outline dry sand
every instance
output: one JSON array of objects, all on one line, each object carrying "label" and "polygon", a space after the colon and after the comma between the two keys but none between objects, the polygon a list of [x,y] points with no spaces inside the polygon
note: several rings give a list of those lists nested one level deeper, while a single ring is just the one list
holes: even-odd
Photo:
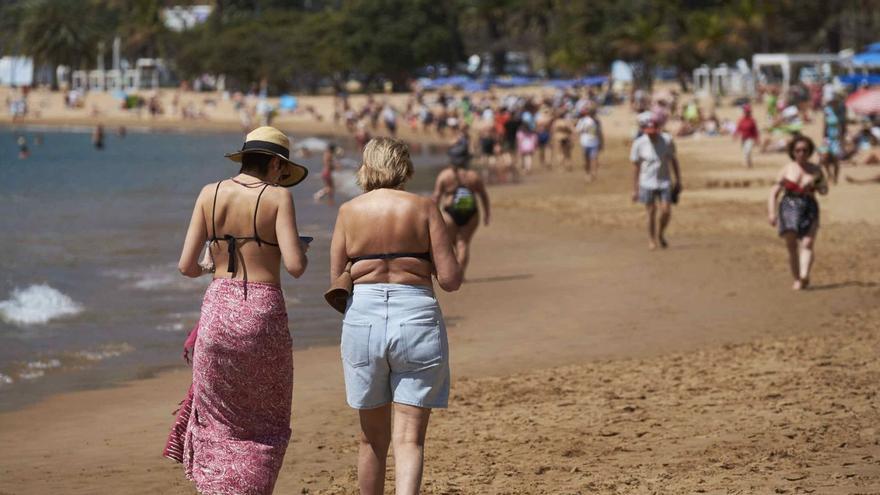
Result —
[{"label": "dry sand", "polygon": [[[429,432],[424,489],[426,493],[502,494],[651,493],[880,493],[880,359],[879,310],[880,185],[839,185],[824,201],[812,291],[790,292],[783,245],[764,219],[767,185],[783,162],[783,155],[760,156],[756,171],[740,172],[737,145],[725,138],[678,141],[687,188],[674,214],[669,251],[647,252],[641,209],[629,202],[630,171],[624,140],[633,116],[618,108],[605,120],[609,139],[599,183],[585,185],[580,174],[538,173],[520,186],[493,187],[494,224],[477,232],[469,281],[460,292],[440,295],[449,328],[454,380],[450,410],[435,412]],[[60,395],[0,418],[0,493],[194,493],[179,466],[160,457],[174,407],[188,387],[189,371],[182,370],[109,389]],[[295,354],[294,434],[275,493],[355,493],[356,414],[345,406],[338,350],[320,347]]]}]

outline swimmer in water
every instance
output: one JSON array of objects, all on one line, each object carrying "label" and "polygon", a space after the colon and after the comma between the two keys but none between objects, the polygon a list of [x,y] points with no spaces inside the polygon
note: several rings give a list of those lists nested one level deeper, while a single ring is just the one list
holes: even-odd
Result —
[{"label": "swimmer in water", "polygon": [[19,149],[18,158],[23,160],[29,158],[29,151],[26,138],[23,136],[19,136],[17,139],[17,144]]},{"label": "swimmer in water", "polygon": [[95,148],[99,150],[102,150],[104,146],[104,130],[102,125],[98,124],[94,130],[92,134],[92,143]]}]

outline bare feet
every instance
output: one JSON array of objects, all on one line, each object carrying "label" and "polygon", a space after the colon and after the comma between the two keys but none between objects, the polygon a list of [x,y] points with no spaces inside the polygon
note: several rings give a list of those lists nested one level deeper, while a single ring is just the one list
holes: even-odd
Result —
[{"label": "bare feet", "polygon": [[809,288],[810,281],[809,278],[804,278],[800,280],[801,284],[801,289],[805,289]]},{"label": "bare feet", "polygon": [[648,245],[648,249],[652,251],[656,250],[658,246],[656,242],[654,240],[650,240]]},{"label": "bare feet", "polygon": [[665,237],[659,237],[659,241],[660,247],[664,249],[668,248],[668,243]]},{"label": "bare feet", "polygon": [[799,279],[795,281],[794,282],[792,286],[792,290],[799,291],[803,289],[803,285],[801,280]]}]

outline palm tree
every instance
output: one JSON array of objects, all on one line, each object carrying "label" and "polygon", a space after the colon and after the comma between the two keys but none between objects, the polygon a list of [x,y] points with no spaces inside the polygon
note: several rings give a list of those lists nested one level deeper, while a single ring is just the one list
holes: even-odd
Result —
[{"label": "palm tree", "polygon": [[[82,66],[89,56],[95,46],[94,32],[90,23],[93,18],[89,13],[89,9],[84,7],[83,3],[76,0],[35,0],[26,4],[20,32],[23,47],[26,53],[34,58],[35,66],[47,64],[54,66],[63,64],[73,67]],[[57,89],[56,71],[52,70],[52,87]]]}]

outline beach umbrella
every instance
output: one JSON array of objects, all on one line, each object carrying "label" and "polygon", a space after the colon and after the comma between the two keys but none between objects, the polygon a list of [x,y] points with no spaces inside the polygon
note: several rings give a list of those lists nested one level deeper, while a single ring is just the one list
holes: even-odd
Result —
[{"label": "beach umbrella", "polygon": [[875,88],[873,89],[864,89],[851,94],[846,100],[846,106],[851,110],[856,113],[867,115],[874,114],[880,114],[880,89]]},{"label": "beach umbrella", "polygon": [[605,84],[608,80],[608,76],[591,76],[583,78],[580,82],[584,85],[587,86],[599,86]]},{"label": "beach umbrella", "polygon": [[869,86],[880,85],[880,74],[852,74],[850,75],[844,75],[839,77],[840,82],[844,84],[858,87],[859,86],[865,85]]},{"label": "beach umbrella", "polygon": [[298,105],[298,101],[295,96],[287,95],[283,95],[280,97],[279,104],[280,108],[284,110],[291,111],[295,110]]},{"label": "beach umbrella", "polygon": [[851,62],[854,66],[863,67],[880,67],[880,52],[865,52],[856,55],[852,57]]}]

